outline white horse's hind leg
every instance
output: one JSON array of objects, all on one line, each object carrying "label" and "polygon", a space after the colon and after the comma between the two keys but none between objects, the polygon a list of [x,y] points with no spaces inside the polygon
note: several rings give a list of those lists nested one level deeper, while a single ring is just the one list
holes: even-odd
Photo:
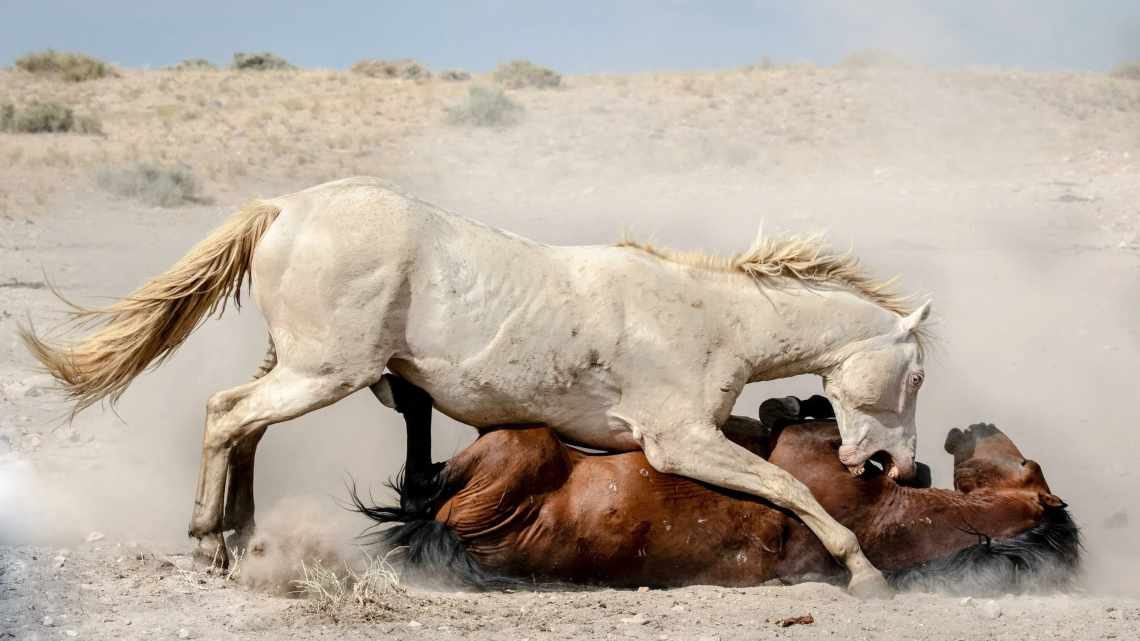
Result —
[{"label": "white horse's hind leg", "polygon": [[846,566],[851,574],[849,589],[860,596],[886,596],[890,590],[884,578],[863,553],[855,535],[826,512],[805,485],[784,470],[731,441],[715,425],[698,423],[679,426],[670,430],[636,430],[644,451],[651,465],[660,472],[677,474],[725,488],[758,496],[795,513],[819,539],[831,555]]},{"label": "white horse's hind leg", "polygon": [[343,370],[328,368],[299,369],[281,364],[261,379],[213,395],[208,403],[201,465],[194,510],[188,533],[200,541],[196,556],[201,560],[224,566],[229,562],[222,537],[222,520],[228,467],[234,448],[244,440],[271,424],[286,421],[332,403],[373,382],[374,377],[365,374],[350,376]]},{"label": "white horse's hind leg", "polygon": [[[226,496],[223,511],[223,532],[232,530],[235,534],[230,541],[230,547],[242,549],[251,537],[255,528],[254,465],[257,447],[267,427],[261,427],[237,444],[231,453],[226,485]],[[277,361],[275,346],[270,335],[266,355],[254,376],[254,381],[263,377],[275,368]]]}]

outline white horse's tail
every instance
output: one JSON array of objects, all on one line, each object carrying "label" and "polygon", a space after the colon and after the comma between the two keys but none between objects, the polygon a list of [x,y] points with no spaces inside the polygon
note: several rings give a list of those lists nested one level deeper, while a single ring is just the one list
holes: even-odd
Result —
[{"label": "white horse's tail", "polygon": [[280,213],[280,207],[262,202],[254,202],[244,207],[194,247],[169,270],[148,282],[128,296],[106,307],[89,309],[68,303],[73,308],[69,331],[90,327],[97,329],[80,340],[53,344],[36,335],[32,328],[20,327],[20,334],[25,346],[64,387],[65,393],[75,404],[75,413],[107,397],[114,403],[124,392],[132,380],[154,362],[160,362],[176,350],[207,315],[224,312],[227,300],[231,295],[239,308],[241,283],[248,277],[253,254],[261,237]]}]

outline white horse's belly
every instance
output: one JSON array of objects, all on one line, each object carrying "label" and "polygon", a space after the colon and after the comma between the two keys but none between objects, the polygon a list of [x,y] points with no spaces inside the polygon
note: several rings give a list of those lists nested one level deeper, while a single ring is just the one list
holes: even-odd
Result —
[{"label": "white horse's belly", "polygon": [[581,374],[569,386],[562,380],[552,381],[541,376],[542,372],[498,370],[493,373],[458,368],[437,359],[395,359],[388,364],[391,370],[426,390],[432,397],[438,410],[455,420],[480,428],[508,425],[543,424],[551,427],[566,441],[593,448],[624,451],[638,449],[639,445],[623,422],[612,420],[608,412],[621,398],[606,374],[595,375]]}]

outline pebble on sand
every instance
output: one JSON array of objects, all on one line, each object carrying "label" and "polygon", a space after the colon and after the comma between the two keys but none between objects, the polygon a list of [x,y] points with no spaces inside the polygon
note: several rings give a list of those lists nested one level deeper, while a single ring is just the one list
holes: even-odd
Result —
[{"label": "pebble on sand", "polygon": [[987,600],[980,607],[982,614],[989,619],[997,619],[1002,615],[1002,611],[999,605],[993,600]]},{"label": "pebble on sand", "polygon": [[181,628],[177,631],[177,635],[179,639],[187,639],[191,638],[190,632],[185,628]]}]

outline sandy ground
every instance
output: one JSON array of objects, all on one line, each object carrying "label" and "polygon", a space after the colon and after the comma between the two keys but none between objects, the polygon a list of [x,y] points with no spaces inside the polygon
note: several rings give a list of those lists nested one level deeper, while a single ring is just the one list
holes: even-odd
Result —
[{"label": "sandy ground", "polygon": [[[738,639],[823,636],[952,639],[1137,639],[1140,598],[1140,478],[1133,468],[1140,441],[1131,409],[1140,336],[1140,83],[1091,74],[1032,74],[1006,70],[827,69],[803,67],[709,73],[570,77],[562,90],[509,92],[525,109],[523,122],[505,130],[447,126],[443,112],[467,91],[466,83],[383,81],[324,71],[277,74],[129,72],[122,78],[65,86],[0,70],[0,91],[18,101],[60,100],[104,120],[105,137],[0,134],[0,638],[208,638],[567,638]],[[779,588],[467,595],[411,588],[370,606],[321,607],[315,602],[274,596],[192,569],[183,537],[197,468],[204,401],[212,391],[245,381],[265,349],[260,317],[253,308],[206,324],[172,361],[138,380],[116,410],[90,410],[71,423],[19,346],[13,330],[28,318],[45,327],[61,318],[44,278],[83,303],[123,293],[162,270],[241,201],[355,173],[385,176],[446,207],[549,243],[606,243],[628,230],[666,245],[728,252],[746,247],[761,221],[777,232],[828,229],[837,246],[852,243],[872,271],[903,276],[903,289],[934,296],[939,335],[919,407],[920,455],[946,485],[951,465],[940,447],[946,429],[982,420],[994,421],[1036,460],[1085,531],[1088,560],[1082,589],[1066,595],[978,597],[903,594],[888,602],[861,603],[826,585]],[[257,490],[261,521],[291,523],[339,554],[353,554],[353,537],[365,524],[339,508],[346,476],[375,489],[402,463],[401,423],[367,397],[359,395],[270,432],[259,452]],[[196,172],[212,202],[162,210],[105,194],[93,178],[100,168],[138,162],[185,163]],[[736,410],[749,415],[768,396],[818,392],[818,380],[800,378],[749,388]],[[467,429],[440,419],[436,457],[449,456],[473,437]],[[815,623],[784,628],[770,621],[809,613]]]}]

